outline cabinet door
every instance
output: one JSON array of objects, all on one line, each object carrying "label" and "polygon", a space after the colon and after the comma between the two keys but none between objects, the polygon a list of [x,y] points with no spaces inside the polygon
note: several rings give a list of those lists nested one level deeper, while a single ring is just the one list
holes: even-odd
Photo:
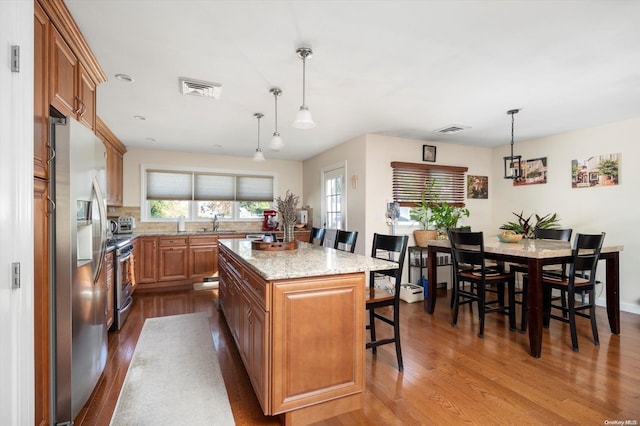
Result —
[{"label": "cabinet door", "polygon": [[123,155],[109,143],[104,143],[107,150],[107,204],[111,206],[122,206],[123,200],[123,181],[122,177],[123,173]]},{"label": "cabinet door", "polygon": [[50,328],[49,285],[50,271],[49,267],[51,254],[49,245],[50,217],[49,187],[48,182],[40,179],[34,179],[34,298],[34,349],[35,425],[51,425],[49,408],[50,390],[50,366],[49,362],[50,340]]},{"label": "cabinet door", "polygon": [[146,283],[153,283],[158,281],[157,254],[157,237],[144,237],[140,239],[140,249],[138,255],[138,263],[140,268],[139,273],[139,283],[143,284]]},{"label": "cabinet door", "polygon": [[76,116],[76,88],[78,61],[74,54],[53,25],[51,25],[50,30],[51,38],[50,43],[51,47],[50,52],[50,78],[49,82],[50,88],[50,100],[52,105],[63,114],[67,116]]},{"label": "cabinet door", "polygon": [[96,102],[96,86],[82,64],[78,64],[78,83],[77,92],[78,96],[77,103],[77,112],[78,120],[92,130],[95,130],[95,122],[96,110],[95,106]]},{"label": "cabinet door", "polygon": [[217,272],[218,268],[217,261],[218,249],[217,245],[201,246],[195,246],[189,245],[189,277],[195,281],[200,280],[207,276],[212,276]]},{"label": "cabinet door", "polygon": [[48,131],[49,133],[49,88],[48,84],[49,64],[48,54],[49,52],[49,31],[50,21],[38,3],[34,1],[34,118],[34,176],[44,179],[48,179],[49,171],[49,166],[48,161],[50,156]]},{"label": "cabinet door", "polygon": [[269,333],[268,332],[268,313],[252,300],[249,296],[246,300],[246,315],[243,319],[245,322],[243,328],[243,340],[246,344],[244,349],[246,358],[246,367],[256,395],[263,409],[265,416],[269,411],[269,403],[266,399],[268,395],[268,391],[267,386],[268,382],[267,353]]},{"label": "cabinet door", "polygon": [[186,244],[185,246],[159,247],[159,281],[165,281],[187,279],[188,252]]},{"label": "cabinet door", "polygon": [[114,321],[115,307],[114,274],[113,276],[114,268],[114,252],[112,251],[106,254],[106,261],[104,269],[106,283],[107,293],[107,329],[110,329]]}]

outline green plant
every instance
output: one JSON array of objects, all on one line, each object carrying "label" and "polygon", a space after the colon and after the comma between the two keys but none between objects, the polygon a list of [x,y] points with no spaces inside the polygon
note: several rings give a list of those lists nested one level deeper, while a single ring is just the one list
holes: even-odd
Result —
[{"label": "green plant", "polygon": [[412,209],[410,215],[411,219],[420,222],[421,226],[423,230],[428,230],[433,229],[429,227],[433,224],[432,217],[430,200],[434,197],[432,196],[431,191],[435,184],[435,179],[433,179],[425,188],[421,195],[421,202],[420,206]]},{"label": "green plant", "polygon": [[436,204],[432,204],[431,209],[431,219],[439,233],[443,233],[447,231],[447,229],[457,227],[458,222],[462,216],[469,217],[470,213],[467,208],[454,206],[445,201]]},{"label": "green plant", "polygon": [[508,222],[502,225],[499,229],[507,230],[511,230],[519,234],[523,234],[524,238],[533,238],[536,229],[549,229],[558,227],[559,218],[558,218],[556,213],[549,213],[542,217],[536,214],[535,215],[535,224],[532,224],[531,221],[533,214],[525,218],[523,212],[519,214],[512,212],[518,218],[518,222]]}]

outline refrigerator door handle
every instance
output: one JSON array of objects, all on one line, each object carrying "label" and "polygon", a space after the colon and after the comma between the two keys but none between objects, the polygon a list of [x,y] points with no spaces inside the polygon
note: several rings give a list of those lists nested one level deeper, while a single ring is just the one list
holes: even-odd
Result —
[{"label": "refrigerator door handle", "polygon": [[99,215],[100,243],[100,250],[99,250],[97,266],[94,275],[94,284],[97,284],[105,260],[106,246],[107,220],[106,209],[104,203],[104,198],[97,180],[94,176],[93,181],[93,189],[97,204],[98,204]]}]

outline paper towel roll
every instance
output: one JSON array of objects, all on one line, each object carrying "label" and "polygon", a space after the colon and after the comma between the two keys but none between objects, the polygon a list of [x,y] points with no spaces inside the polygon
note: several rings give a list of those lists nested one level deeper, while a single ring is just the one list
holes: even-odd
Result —
[{"label": "paper towel roll", "polygon": [[180,216],[179,218],[178,225],[178,232],[185,232],[185,218],[184,216]]}]

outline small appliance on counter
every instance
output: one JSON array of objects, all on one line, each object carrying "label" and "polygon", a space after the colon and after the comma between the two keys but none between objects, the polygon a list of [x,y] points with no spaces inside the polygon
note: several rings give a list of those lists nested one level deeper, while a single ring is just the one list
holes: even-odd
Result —
[{"label": "small appliance on counter", "polygon": [[276,231],[278,226],[277,215],[277,210],[263,210],[263,220],[262,231]]},{"label": "small appliance on counter", "polygon": [[118,216],[118,225],[117,234],[131,234],[136,227],[135,222],[135,218],[132,216]]}]

